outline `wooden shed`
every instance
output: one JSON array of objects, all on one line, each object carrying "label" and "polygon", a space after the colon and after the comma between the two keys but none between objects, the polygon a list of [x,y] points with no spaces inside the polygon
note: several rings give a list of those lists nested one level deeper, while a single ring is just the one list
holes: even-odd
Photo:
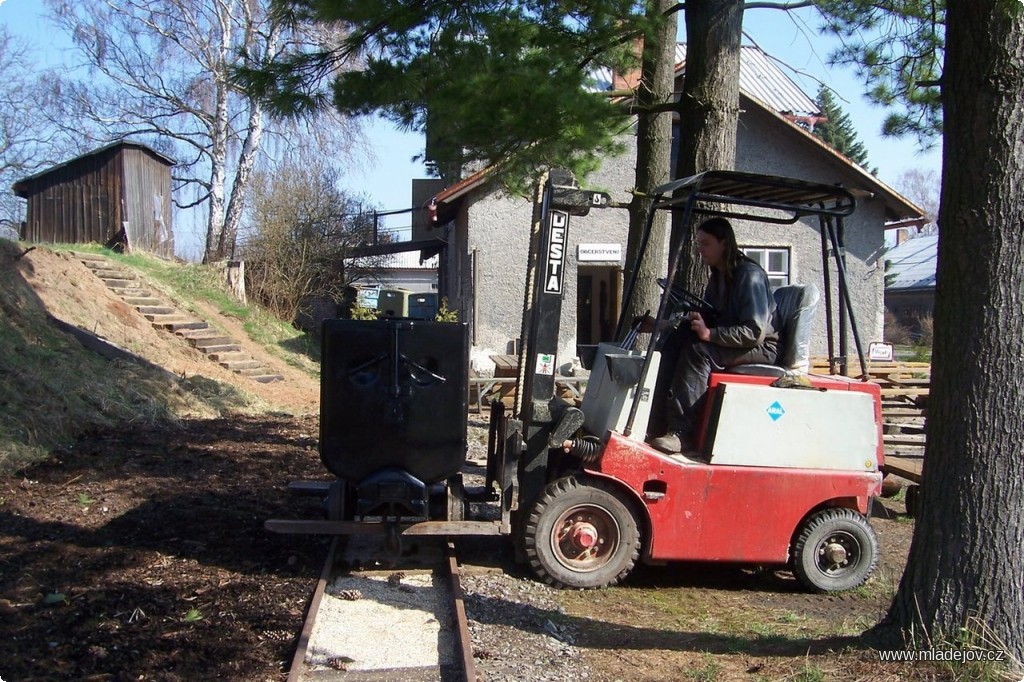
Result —
[{"label": "wooden shed", "polygon": [[98,243],[137,249],[170,258],[174,256],[171,202],[171,167],[175,164],[173,160],[142,144],[128,141],[120,141],[94,150],[14,183],[13,192],[28,201],[27,217],[21,233],[21,240],[32,242],[69,243]]}]

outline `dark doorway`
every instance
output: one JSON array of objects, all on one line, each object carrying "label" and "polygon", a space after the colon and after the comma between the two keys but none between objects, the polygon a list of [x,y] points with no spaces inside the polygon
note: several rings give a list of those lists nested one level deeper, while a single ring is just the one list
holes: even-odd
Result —
[{"label": "dark doorway", "polygon": [[617,316],[620,305],[622,270],[617,266],[580,266],[578,280],[577,321],[577,345],[595,345],[603,341],[612,341],[617,321]]}]

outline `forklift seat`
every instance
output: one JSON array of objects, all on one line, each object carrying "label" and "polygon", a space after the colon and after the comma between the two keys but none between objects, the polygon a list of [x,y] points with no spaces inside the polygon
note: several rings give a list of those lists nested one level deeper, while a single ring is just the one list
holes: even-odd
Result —
[{"label": "forklift seat", "polygon": [[777,306],[772,319],[773,325],[779,334],[778,355],[776,364],[750,364],[740,365],[729,368],[727,372],[737,374],[780,377],[789,372],[807,373],[810,365],[809,340],[814,315],[820,296],[818,288],[812,284],[806,285],[791,285],[778,288],[772,293]]}]

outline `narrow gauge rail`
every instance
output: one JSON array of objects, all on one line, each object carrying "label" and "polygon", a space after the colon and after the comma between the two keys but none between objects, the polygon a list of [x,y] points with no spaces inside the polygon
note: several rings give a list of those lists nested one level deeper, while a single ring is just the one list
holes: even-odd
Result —
[{"label": "narrow gauge rail", "polygon": [[346,569],[345,564],[353,556],[368,557],[367,537],[334,538],[312,597],[289,671],[288,682],[343,680],[349,682],[392,680],[410,681],[473,682],[477,680],[457,558],[453,541],[437,537],[423,538],[415,559],[398,558],[385,567],[371,561]]}]

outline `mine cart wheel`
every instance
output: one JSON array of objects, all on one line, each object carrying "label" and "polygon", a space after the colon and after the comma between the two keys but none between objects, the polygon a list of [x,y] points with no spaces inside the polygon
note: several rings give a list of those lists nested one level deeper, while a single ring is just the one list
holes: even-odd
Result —
[{"label": "mine cart wheel", "polygon": [[566,477],[550,483],[530,511],[524,530],[524,546],[530,566],[537,576],[554,586],[582,589],[599,588],[617,583],[629,573],[639,557],[640,535],[636,518],[629,502],[611,485],[603,481]]},{"label": "mine cart wheel", "polygon": [[336,479],[329,487],[328,493],[325,503],[325,510],[326,516],[329,521],[335,521],[352,520],[354,517],[354,498],[349,487],[348,482],[343,479]]},{"label": "mine cart wheel", "polygon": [[447,486],[447,521],[463,521],[465,517],[465,493],[462,475],[457,474],[448,479]]},{"label": "mine cart wheel", "polygon": [[792,563],[795,574],[806,587],[815,592],[834,592],[852,589],[864,583],[877,566],[878,558],[878,545],[877,536],[865,517],[853,510],[845,508],[829,508],[811,516],[800,528],[792,550]]}]

